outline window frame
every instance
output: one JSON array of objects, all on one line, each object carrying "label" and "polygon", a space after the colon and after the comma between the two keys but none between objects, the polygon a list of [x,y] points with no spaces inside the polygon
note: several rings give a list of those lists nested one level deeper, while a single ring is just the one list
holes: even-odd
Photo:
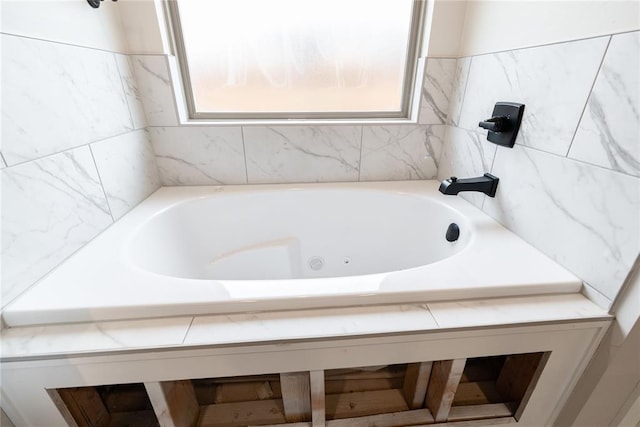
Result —
[{"label": "window frame", "polygon": [[292,121],[317,121],[322,122],[381,121],[390,120],[395,121],[410,120],[418,111],[412,111],[418,108],[414,99],[420,96],[422,81],[418,81],[420,66],[420,53],[422,42],[426,11],[426,0],[413,0],[407,50],[407,59],[403,76],[401,109],[396,112],[364,111],[332,112],[224,112],[196,112],[195,104],[183,36],[177,0],[166,0],[166,14],[170,40],[177,63],[179,83],[188,120],[192,122],[261,122],[274,123]]}]

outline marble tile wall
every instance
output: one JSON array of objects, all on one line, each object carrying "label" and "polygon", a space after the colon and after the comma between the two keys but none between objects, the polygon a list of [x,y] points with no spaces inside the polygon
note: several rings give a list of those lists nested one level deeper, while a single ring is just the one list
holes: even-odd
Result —
[{"label": "marble tile wall", "polygon": [[[475,194],[460,194],[585,281],[585,294],[602,306],[610,307],[640,250],[640,72],[640,31],[583,40],[459,59],[455,67],[448,122],[439,165],[439,180],[454,175],[460,177],[477,176],[489,171],[501,179],[495,199]],[[486,140],[486,132],[476,126],[478,122],[490,117],[494,103],[500,101],[526,103],[522,127],[513,149],[495,146]]]},{"label": "marble tile wall", "polygon": [[133,64],[128,56],[98,49],[19,36],[2,34],[2,82],[0,175],[2,180],[2,229],[1,244],[2,270],[1,305],[5,305],[158,188],[160,181],[136,82],[133,76]]},{"label": "marble tile wall", "polygon": [[146,111],[152,143],[156,153],[162,184],[170,185],[244,184],[427,179],[437,176],[437,161],[440,156],[456,63],[453,59],[428,58],[418,125],[375,125],[314,126],[247,126],[237,127],[205,126],[179,126],[167,58],[153,55],[133,56],[134,69],[139,83],[140,95]]}]

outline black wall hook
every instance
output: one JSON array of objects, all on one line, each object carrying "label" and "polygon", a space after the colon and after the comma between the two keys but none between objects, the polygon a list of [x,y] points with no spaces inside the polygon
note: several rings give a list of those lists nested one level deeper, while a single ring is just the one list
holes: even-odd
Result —
[{"label": "black wall hook", "polygon": [[[102,0],[87,0],[87,1],[92,8],[99,8],[100,6],[101,1],[104,1]],[[118,1],[116,0],[112,0],[113,2]]]}]

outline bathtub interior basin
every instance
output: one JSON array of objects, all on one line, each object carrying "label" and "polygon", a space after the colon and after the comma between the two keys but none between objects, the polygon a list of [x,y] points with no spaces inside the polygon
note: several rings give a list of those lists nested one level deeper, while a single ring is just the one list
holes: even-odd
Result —
[{"label": "bathtub interior basin", "polygon": [[[448,300],[580,292],[582,281],[461,198],[439,194],[436,181],[403,182],[189,187],[163,187],[4,308],[3,319],[10,326],[242,312],[382,304],[419,303]],[[444,235],[452,222],[460,228],[459,240],[448,242]]]},{"label": "bathtub interior basin", "polygon": [[[156,215],[136,230],[125,248],[127,258],[138,267],[153,273],[182,278],[219,280],[271,280],[354,276],[395,271],[429,264],[451,256],[465,248],[473,236],[473,228],[461,213],[444,203],[433,199],[421,200],[408,194],[394,193],[386,195],[382,204],[379,192],[347,189],[305,191],[268,191],[246,194],[219,195],[215,197],[204,197],[175,205]],[[446,230],[453,222],[463,230],[458,241],[450,242],[445,239]]]}]

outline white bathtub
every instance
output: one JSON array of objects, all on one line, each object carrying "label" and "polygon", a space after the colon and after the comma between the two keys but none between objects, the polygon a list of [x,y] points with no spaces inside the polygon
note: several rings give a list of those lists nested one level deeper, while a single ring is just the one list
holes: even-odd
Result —
[{"label": "white bathtub", "polygon": [[[158,191],[5,308],[3,315],[8,326],[36,324],[271,310],[461,299],[518,295],[579,292],[582,282],[461,198],[439,194],[436,181],[249,186],[167,187]],[[460,239],[451,243],[444,238],[449,224],[456,223],[460,229]]]}]

